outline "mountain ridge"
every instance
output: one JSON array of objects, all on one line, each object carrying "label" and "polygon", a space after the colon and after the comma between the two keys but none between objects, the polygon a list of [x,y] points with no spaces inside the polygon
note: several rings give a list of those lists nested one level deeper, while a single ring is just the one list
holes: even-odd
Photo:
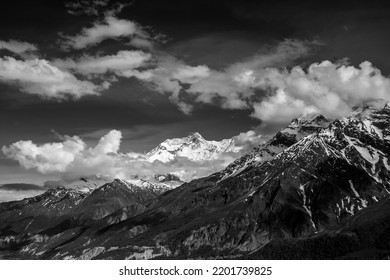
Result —
[{"label": "mountain ridge", "polygon": [[[236,164],[212,175],[185,183],[178,187],[158,193],[138,212],[120,205],[81,231],[79,225],[67,226],[64,235],[45,235],[45,241],[31,241],[27,247],[22,247],[18,252],[26,257],[38,258],[44,254],[45,258],[74,259],[192,258],[197,257],[208,258],[259,257],[270,256],[268,248],[291,248],[300,240],[306,240],[310,245],[328,240],[332,245],[344,239],[356,245],[356,250],[369,244],[346,237],[334,229],[350,231],[348,221],[367,213],[382,211],[380,202],[388,199],[390,192],[390,106],[374,104],[369,106],[365,104],[359,107],[348,117],[330,122],[322,116],[302,116],[293,120],[289,126],[278,133],[266,143],[254,148],[249,155],[256,156],[254,160],[245,156]],[[77,234],[77,238],[60,247],[53,245],[58,238],[65,238],[68,231]],[[115,180],[110,188],[117,184],[120,190],[128,190],[127,182]],[[378,228],[371,238],[383,238],[383,229],[375,223]],[[379,224],[390,215],[381,212],[385,217],[377,220]],[[353,251],[353,245],[341,254]],[[359,227],[365,228],[367,224],[359,222]],[[329,236],[337,236],[337,242],[333,244],[335,240]]]}]

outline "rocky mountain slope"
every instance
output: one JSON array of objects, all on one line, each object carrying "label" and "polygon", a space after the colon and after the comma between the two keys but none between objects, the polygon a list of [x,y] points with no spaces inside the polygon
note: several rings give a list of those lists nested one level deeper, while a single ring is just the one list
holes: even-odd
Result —
[{"label": "rocky mountain slope", "polygon": [[[297,249],[297,254],[286,254],[286,258],[319,258],[356,257],[361,256],[354,251],[375,247],[376,242],[384,242],[382,254],[374,256],[389,256],[386,250],[389,239],[386,235],[390,215],[387,210],[390,191],[390,105],[383,101],[370,101],[361,105],[348,117],[331,122],[320,116],[301,117],[293,121],[291,125],[277,134],[267,143],[260,146],[222,171],[205,178],[195,180],[174,189],[162,192],[147,199],[148,203],[136,202],[144,207],[140,211],[126,212],[130,199],[114,209],[101,204],[97,209],[109,209],[93,223],[67,224],[59,230],[45,231],[43,242],[30,239],[14,250],[17,256],[27,258],[90,259],[191,258],[272,258],[271,251],[280,248],[287,251]],[[321,246],[319,255],[305,254],[312,247]],[[122,192],[126,185],[117,180],[119,197],[126,197]],[[107,195],[109,205],[118,199]],[[2,206],[0,216],[11,206]],[[86,201],[88,197],[81,200],[75,210]],[[0,231],[0,235],[5,236],[4,231]]]},{"label": "rocky mountain slope", "polygon": [[84,228],[90,225],[102,224],[107,225],[143,212],[146,208],[154,203],[158,195],[170,189],[167,185],[157,186],[152,184],[139,186],[123,180],[115,180],[94,189],[89,192],[85,192],[89,184],[81,188],[60,187],[49,190],[43,194],[35,197],[13,202],[0,203],[0,249],[18,248],[24,244],[44,241],[50,243],[51,237],[60,238],[64,241],[68,238],[73,238],[82,232]]},{"label": "rocky mountain slope", "polygon": [[279,132],[272,138],[264,144],[254,147],[252,151],[231,163],[227,168],[218,174],[222,179],[239,174],[239,173],[252,164],[262,162],[272,158],[277,154],[294,144],[301,139],[322,129],[327,127],[330,123],[323,115],[311,114],[309,115],[302,115],[295,119],[285,128]]}]

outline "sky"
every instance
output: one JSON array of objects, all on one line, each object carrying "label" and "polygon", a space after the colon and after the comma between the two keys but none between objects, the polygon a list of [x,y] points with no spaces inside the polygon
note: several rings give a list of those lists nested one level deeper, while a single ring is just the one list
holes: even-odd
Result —
[{"label": "sky", "polygon": [[[141,154],[153,148],[167,138],[182,137],[196,131],[207,139],[219,140],[237,135],[268,135],[277,131],[299,115],[316,112],[331,118],[338,118],[348,114],[355,105],[367,98],[390,99],[390,55],[390,10],[385,1],[295,1],[173,0],[169,1],[147,0],[124,1],[96,0],[61,1],[38,0],[32,1],[4,0],[0,13],[0,184],[17,183],[41,183],[73,174],[76,169],[85,169],[91,172],[109,170],[110,177],[123,174],[130,153]],[[137,168],[152,168],[141,164]]]}]

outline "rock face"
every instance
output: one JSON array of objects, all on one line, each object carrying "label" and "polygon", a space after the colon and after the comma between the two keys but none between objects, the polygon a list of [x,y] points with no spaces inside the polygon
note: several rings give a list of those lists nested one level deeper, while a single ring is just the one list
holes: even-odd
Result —
[{"label": "rock face", "polygon": [[[356,108],[351,116],[331,122],[320,116],[300,116],[266,143],[257,147],[250,153],[230,165],[224,170],[207,177],[186,183],[177,188],[155,194],[141,194],[144,199],[137,198],[138,191],[118,180],[111,185],[95,191],[75,206],[92,210],[85,217],[98,219],[93,223],[71,224],[63,228],[61,235],[46,230],[45,236],[31,240],[16,252],[17,256],[31,256],[37,258],[84,258],[115,259],[138,258],[234,258],[269,258],[282,256],[269,253],[280,248],[281,252],[296,250],[297,254],[285,253],[286,258],[334,258],[342,256],[362,256],[354,251],[373,247],[383,252],[375,257],[390,257],[388,245],[390,241],[389,235],[390,215],[388,204],[390,189],[390,105],[381,101],[370,101]],[[145,207],[138,211],[128,210],[132,203]],[[318,255],[308,253],[313,248],[320,248]],[[11,207],[2,205],[2,210]],[[103,196],[106,201],[99,203]],[[57,239],[62,239],[61,247]],[[119,189],[111,192],[111,188]],[[65,235],[68,241],[64,243]]]}]

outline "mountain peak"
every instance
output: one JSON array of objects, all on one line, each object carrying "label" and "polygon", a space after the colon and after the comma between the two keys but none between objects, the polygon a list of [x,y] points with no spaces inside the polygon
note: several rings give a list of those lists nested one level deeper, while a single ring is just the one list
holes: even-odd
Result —
[{"label": "mountain peak", "polygon": [[201,134],[197,132],[194,132],[192,133],[187,137],[192,138],[204,139]]},{"label": "mountain peak", "polygon": [[331,122],[331,121],[326,118],[322,115],[317,113],[312,113],[308,114],[303,114],[298,117],[293,119],[291,122],[285,129],[281,130],[281,133],[287,133],[293,135],[303,134],[301,136],[297,138],[297,140],[302,138],[303,137],[308,135],[328,126]]},{"label": "mountain peak", "polygon": [[295,124],[296,125],[318,124],[329,123],[329,120],[321,114],[315,113],[310,113],[308,114],[302,114],[298,117],[293,119],[291,123],[291,125]]},{"label": "mountain peak", "polygon": [[194,132],[187,136],[188,137],[167,139],[151,151],[147,153],[150,161],[158,160],[162,162],[167,162],[172,161],[178,157],[186,158],[192,161],[199,161],[215,159],[219,154],[226,152],[237,152],[237,148],[235,147],[232,139],[225,140],[219,141],[208,141],[203,138],[200,133]]},{"label": "mountain peak", "polygon": [[353,107],[353,110],[356,111],[372,110],[380,110],[385,108],[388,107],[390,108],[390,102],[386,100],[382,99],[374,99],[370,98],[365,100],[359,104]]}]

